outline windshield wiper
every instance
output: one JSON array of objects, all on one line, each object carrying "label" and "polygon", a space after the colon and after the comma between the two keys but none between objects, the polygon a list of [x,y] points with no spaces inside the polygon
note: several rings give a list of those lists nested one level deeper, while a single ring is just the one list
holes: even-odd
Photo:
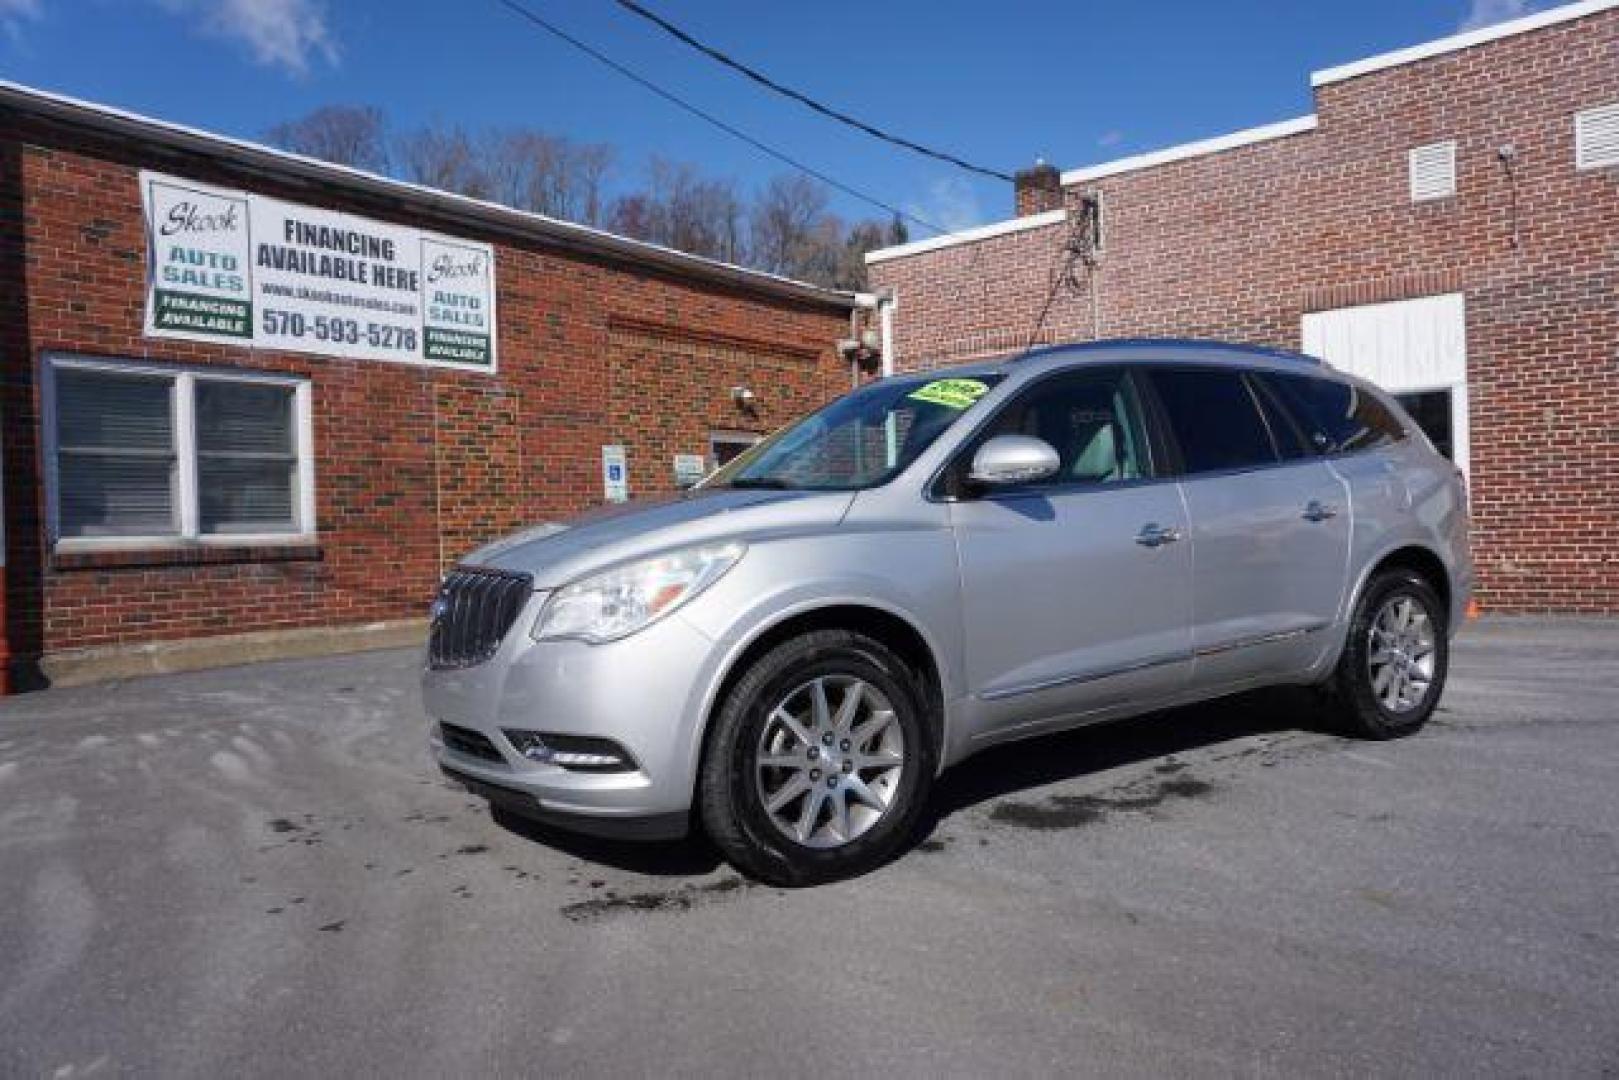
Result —
[{"label": "windshield wiper", "polygon": [[728,481],[727,486],[731,488],[749,489],[788,490],[793,486],[786,481],[773,477],[739,477]]}]

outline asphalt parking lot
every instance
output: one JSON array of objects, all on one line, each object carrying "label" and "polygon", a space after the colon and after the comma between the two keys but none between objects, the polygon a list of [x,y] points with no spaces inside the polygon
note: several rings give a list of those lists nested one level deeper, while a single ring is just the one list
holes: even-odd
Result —
[{"label": "asphalt parking lot", "polygon": [[1399,744],[1355,744],[1312,729],[1305,699],[1267,694],[1023,744],[985,755],[944,779],[929,837],[899,862],[858,881],[792,893],[743,882],[698,842],[643,849],[564,840],[493,820],[483,804],[442,781],[426,755],[411,652],[271,664],[30,695],[0,705],[0,1076],[508,1073],[697,1075],[1358,1074],[1619,1075],[1619,622],[1488,620],[1470,625],[1455,649],[1452,686],[1433,725]]}]

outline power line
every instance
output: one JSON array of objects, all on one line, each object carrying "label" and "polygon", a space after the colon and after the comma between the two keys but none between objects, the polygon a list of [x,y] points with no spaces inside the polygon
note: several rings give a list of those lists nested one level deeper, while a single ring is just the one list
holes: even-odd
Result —
[{"label": "power line", "polygon": [[936,234],[946,234],[948,230],[872,196],[826,174],[767,144],[683,99],[559,28],[516,0],[495,0],[500,5],[665,100],[773,158],[850,196],[922,227]]},{"label": "power line", "polygon": [[1089,286],[1093,305],[1093,336],[1098,335],[1097,289],[1095,260],[1099,238],[1099,203],[1086,199],[1059,248],[1049,289],[1025,345],[1025,352],[1036,346],[1057,296],[1065,289],[1077,293],[1080,289],[1074,273],[1082,263],[1090,270]]},{"label": "power line", "polygon": [[799,91],[780,83],[758,70],[695,38],[679,27],[633,0],[615,0],[621,7],[650,22],[685,44],[749,79],[781,95],[796,101],[820,114],[861,131],[873,137],[930,158],[942,161],[968,171],[1010,183],[1015,182],[1014,177],[1001,171],[974,164],[946,152],[936,150],[903,137],[893,134],[820,102]]}]

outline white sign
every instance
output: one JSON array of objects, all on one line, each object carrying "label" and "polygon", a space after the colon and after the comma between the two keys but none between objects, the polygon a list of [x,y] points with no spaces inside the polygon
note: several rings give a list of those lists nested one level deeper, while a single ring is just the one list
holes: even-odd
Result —
[{"label": "white sign", "polygon": [[602,461],[604,497],[610,502],[623,502],[629,499],[629,488],[627,472],[627,458],[625,448],[621,445],[603,445],[602,450]]},{"label": "white sign", "polygon": [[497,366],[493,247],[481,244],[143,171],[141,181],[148,245],[147,336],[227,343],[348,358],[391,361],[493,372]]},{"label": "white sign", "polygon": [[674,454],[673,461],[674,475],[677,486],[684,488],[691,487],[703,479],[707,472],[705,459],[701,454]]}]

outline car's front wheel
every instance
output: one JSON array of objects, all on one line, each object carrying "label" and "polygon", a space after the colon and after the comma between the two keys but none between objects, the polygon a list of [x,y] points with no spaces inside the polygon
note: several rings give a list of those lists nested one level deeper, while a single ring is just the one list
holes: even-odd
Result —
[{"label": "car's front wheel", "polygon": [[1423,577],[1406,569],[1390,569],[1374,574],[1361,595],[1338,666],[1325,689],[1343,727],[1351,733],[1365,738],[1388,739],[1414,732],[1426,722],[1438,704],[1448,672],[1448,616],[1438,595]]},{"label": "car's front wheel", "polygon": [[756,659],[726,695],[709,736],[700,776],[699,809],[704,828],[729,861],[751,876],[775,884],[811,884],[859,874],[889,859],[911,835],[929,792],[937,753],[913,674],[892,650],[873,638],[846,630],[819,630],[784,641]]}]

